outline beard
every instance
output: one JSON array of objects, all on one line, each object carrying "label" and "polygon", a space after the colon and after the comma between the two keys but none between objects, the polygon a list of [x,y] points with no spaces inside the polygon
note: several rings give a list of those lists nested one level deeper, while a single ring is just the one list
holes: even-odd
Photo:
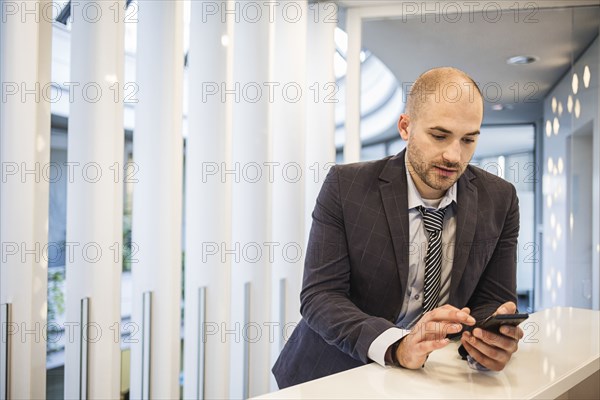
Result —
[{"label": "beard", "polygon": [[[423,153],[419,148],[409,141],[407,145],[407,154],[409,163],[413,170],[423,183],[436,190],[448,190],[460,177],[466,168],[466,163],[464,166],[460,163],[451,163],[442,159],[438,161],[427,162]],[[442,174],[435,168],[435,166],[457,171],[449,177]]]}]

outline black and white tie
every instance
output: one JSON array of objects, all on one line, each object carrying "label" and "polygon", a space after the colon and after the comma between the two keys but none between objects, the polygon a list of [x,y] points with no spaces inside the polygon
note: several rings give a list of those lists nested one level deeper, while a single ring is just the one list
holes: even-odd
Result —
[{"label": "black and white tie", "polygon": [[429,237],[425,262],[423,306],[423,314],[436,308],[439,301],[439,295],[441,288],[441,273],[442,251],[442,229],[446,208],[428,211],[423,207],[419,205],[418,209],[421,213],[424,225]]}]

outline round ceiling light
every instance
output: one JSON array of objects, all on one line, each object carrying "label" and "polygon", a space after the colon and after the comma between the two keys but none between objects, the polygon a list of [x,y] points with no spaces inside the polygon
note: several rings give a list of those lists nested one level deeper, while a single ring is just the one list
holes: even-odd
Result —
[{"label": "round ceiling light", "polygon": [[539,58],[535,56],[523,55],[516,55],[518,56],[514,56],[507,59],[507,64],[514,65],[523,65],[530,64],[536,62]]}]

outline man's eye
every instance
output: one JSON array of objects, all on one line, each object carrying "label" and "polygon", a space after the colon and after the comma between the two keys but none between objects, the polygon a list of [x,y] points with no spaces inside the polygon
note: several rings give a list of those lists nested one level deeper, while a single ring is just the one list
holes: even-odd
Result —
[{"label": "man's eye", "polygon": [[475,141],[476,140],[470,139],[463,139],[465,143],[474,143]]},{"label": "man's eye", "polygon": [[445,138],[445,136],[436,135],[432,134],[433,137],[437,140],[444,140]]}]

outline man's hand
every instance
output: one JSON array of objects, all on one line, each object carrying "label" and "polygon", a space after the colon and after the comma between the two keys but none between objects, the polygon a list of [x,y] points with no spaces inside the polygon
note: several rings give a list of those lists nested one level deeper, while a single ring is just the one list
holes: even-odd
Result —
[{"label": "man's hand", "polygon": [[426,313],[422,317],[409,334],[402,339],[397,349],[396,356],[399,363],[405,368],[414,369],[422,367],[430,353],[447,345],[450,341],[445,337],[449,334],[457,333],[462,330],[462,324],[471,325],[475,324],[475,319],[470,314],[469,308],[464,308],[460,310],[450,305],[444,305]]},{"label": "man's hand", "polygon": [[[475,328],[472,333],[466,332],[462,334],[461,341],[468,353],[479,363],[489,369],[495,371],[500,371],[506,366],[512,355],[518,348],[518,341],[522,338],[524,334],[521,328],[508,325],[503,325],[500,329],[500,335],[485,331],[479,328]],[[514,314],[516,311],[516,305],[512,302],[507,302],[500,306],[494,314]]]}]

